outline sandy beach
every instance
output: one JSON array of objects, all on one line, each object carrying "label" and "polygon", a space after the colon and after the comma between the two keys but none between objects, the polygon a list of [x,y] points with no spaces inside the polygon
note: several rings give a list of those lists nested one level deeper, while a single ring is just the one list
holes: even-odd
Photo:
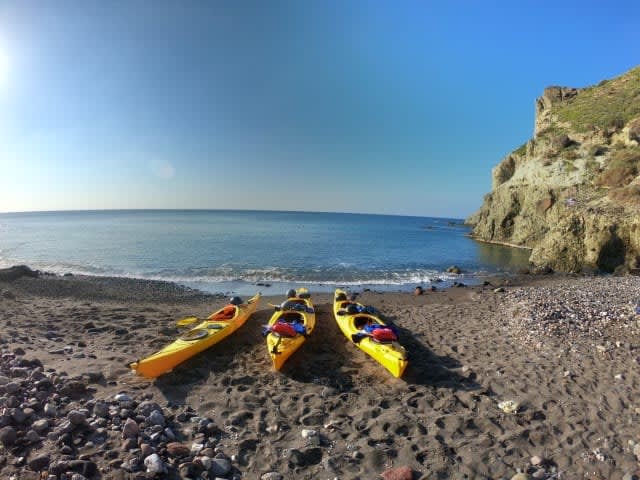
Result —
[{"label": "sandy beach", "polygon": [[42,276],[0,282],[0,337],[2,343],[0,441],[0,477],[22,479],[116,479],[161,478],[292,479],[456,478],[481,479],[631,479],[640,474],[639,393],[640,327],[634,308],[640,300],[640,278],[544,276],[490,279],[490,285],[447,289],[423,294],[362,292],[358,300],[383,312],[397,324],[411,361],[402,379],[393,379],[381,366],[345,340],[332,317],[330,294],[312,295],[317,311],[317,329],[279,374],[272,369],[261,332],[272,312],[267,302],[279,303],[283,297],[263,298],[256,314],[231,337],[152,382],[134,375],[126,364],[154,352],[178,336],[175,320],[192,314],[204,316],[226,303],[226,299],[166,283],[115,278]]}]

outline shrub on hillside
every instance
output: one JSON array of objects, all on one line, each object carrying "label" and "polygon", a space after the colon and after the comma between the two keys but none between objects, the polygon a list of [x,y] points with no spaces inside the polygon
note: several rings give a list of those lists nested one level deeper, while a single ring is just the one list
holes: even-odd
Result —
[{"label": "shrub on hillside", "polygon": [[640,207],[640,185],[634,185],[629,185],[625,187],[619,188],[614,189],[609,192],[609,197],[616,201],[618,203],[627,206],[631,206]]},{"label": "shrub on hillside", "polygon": [[628,148],[615,151],[612,155],[606,167],[599,177],[597,183],[601,185],[613,188],[623,187],[627,185],[637,176],[640,171],[640,148]]},{"label": "shrub on hillside", "polygon": [[634,120],[629,123],[629,138],[630,140],[634,140],[638,142],[640,142],[640,118]]}]

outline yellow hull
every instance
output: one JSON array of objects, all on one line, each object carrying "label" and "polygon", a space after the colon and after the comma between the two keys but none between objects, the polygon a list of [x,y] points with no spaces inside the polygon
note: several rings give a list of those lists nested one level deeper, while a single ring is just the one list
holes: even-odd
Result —
[{"label": "yellow hull", "polygon": [[[388,370],[394,377],[398,378],[402,376],[408,364],[406,352],[404,348],[396,342],[388,343],[380,343],[375,341],[369,337],[364,337],[354,344],[374,359]],[[345,300],[336,300],[340,294],[346,294],[343,290],[337,289],[334,296],[333,310],[335,319],[344,335],[351,341],[353,341],[353,335],[363,332],[357,325],[363,324],[368,320],[383,325],[387,324],[377,316],[369,313],[360,313],[352,314],[346,313],[345,308],[348,304],[362,305],[358,303]]]},{"label": "yellow hull", "polygon": [[209,317],[188,331],[175,341],[150,356],[132,363],[129,366],[138,374],[148,378],[155,378],[169,371],[186,360],[218,343],[230,335],[243,325],[255,311],[259,302],[260,294],[257,294],[246,303],[236,306],[233,318],[226,320],[210,320],[223,310],[221,309],[213,313]]},{"label": "yellow hull", "polygon": [[[267,348],[275,370],[280,370],[289,357],[302,346],[306,339],[304,335],[298,334],[294,337],[289,337],[281,336],[273,332],[269,332],[266,337]],[[313,305],[309,299],[297,297],[287,299],[287,301],[301,305],[312,311],[280,310],[275,311],[269,322],[269,328],[281,320],[290,322],[294,320],[303,324],[306,328],[307,336],[310,335],[315,327],[315,313],[313,310]]]}]

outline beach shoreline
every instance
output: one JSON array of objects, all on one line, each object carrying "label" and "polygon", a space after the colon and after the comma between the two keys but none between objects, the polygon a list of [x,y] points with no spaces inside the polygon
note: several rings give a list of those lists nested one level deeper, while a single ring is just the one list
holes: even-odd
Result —
[{"label": "beach shoreline", "polygon": [[[260,330],[273,312],[268,303],[281,303],[284,295],[263,298],[254,316],[232,336],[152,382],[133,375],[126,364],[151,353],[178,336],[174,321],[188,315],[204,316],[227,302],[225,295],[211,295],[165,282],[117,278],[45,275],[0,282],[0,293],[3,393],[5,400],[19,396],[16,407],[30,414],[19,422],[5,411],[5,424],[17,431],[17,440],[6,448],[0,474],[4,477],[37,478],[41,471],[59,472],[72,461],[92,462],[96,471],[86,478],[134,478],[148,468],[144,460],[156,452],[167,471],[158,478],[183,478],[216,460],[220,478],[270,478],[371,479],[393,468],[408,466],[416,478],[512,478],[519,469],[534,478],[621,478],[638,470],[638,449],[640,330],[634,307],[640,299],[640,278],[507,275],[487,278],[488,284],[445,289],[416,296],[408,292],[360,291],[359,301],[377,308],[396,323],[411,360],[403,379],[397,379],[343,338],[331,314],[331,293],[313,293],[318,328],[280,373],[273,371]],[[155,401],[178,442],[191,452],[194,444],[203,445],[204,453],[175,455],[166,438],[154,443],[151,422],[140,405]],[[31,434],[47,403],[55,404],[58,411],[47,429]],[[80,426],[64,431],[71,411],[82,411],[86,418]],[[54,386],[37,396],[26,389],[49,377]],[[126,424],[134,422],[139,430],[134,443],[122,434]],[[35,359],[43,365],[37,376],[20,368]],[[65,391],[74,381],[83,384],[81,396]],[[502,411],[506,400],[518,404],[514,414]],[[114,400],[121,393],[131,400]],[[98,406],[108,404],[106,415]]]}]

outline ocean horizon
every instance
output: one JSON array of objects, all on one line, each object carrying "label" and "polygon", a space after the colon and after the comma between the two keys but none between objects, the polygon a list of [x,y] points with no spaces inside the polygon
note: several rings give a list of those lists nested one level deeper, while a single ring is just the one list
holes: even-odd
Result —
[{"label": "ocean horizon", "polygon": [[[260,290],[266,294],[278,294],[290,287],[305,286],[314,291],[329,291],[338,286],[384,290],[408,290],[420,285],[450,286],[455,281],[471,283],[488,274],[513,272],[525,265],[528,253],[515,248],[479,243],[468,237],[470,229],[462,219],[378,214],[255,210],[164,210],[109,210],[18,212],[0,214],[0,267],[24,264],[50,273],[126,277],[169,281],[208,292],[248,294]],[[464,272],[460,275],[447,273],[447,268],[455,264]]]}]

